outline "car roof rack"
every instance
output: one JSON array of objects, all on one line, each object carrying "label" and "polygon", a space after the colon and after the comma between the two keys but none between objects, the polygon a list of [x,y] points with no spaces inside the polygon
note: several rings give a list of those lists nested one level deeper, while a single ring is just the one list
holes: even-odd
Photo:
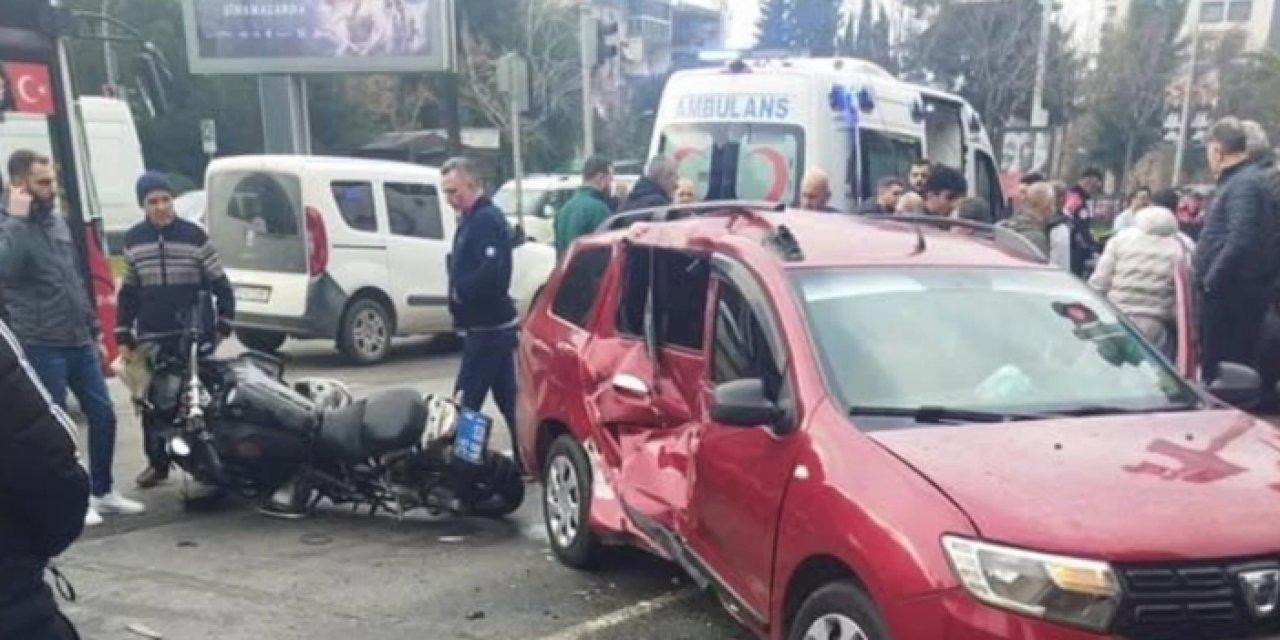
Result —
[{"label": "car roof rack", "polygon": [[744,210],[749,217],[759,211],[782,212],[786,210],[786,204],[764,201],[734,200],[726,200],[677,205],[668,205],[619,213],[608,218],[597,228],[597,232],[604,232],[625,229],[638,222],[665,222],[697,217],[721,217],[741,215]]},{"label": "car roof rack", "polygon": [[928,226],[947,231],[959,228],[974,231],[977,236],[993,242],[996,247],[1028,260],[1043,264],[1048,264],[1048,258],[1041,250],[1020,234],[1000,224],[990,224],[955,218],[923,215],[866,215],[862,219],[890,222],[896,222],[919,226]]}]

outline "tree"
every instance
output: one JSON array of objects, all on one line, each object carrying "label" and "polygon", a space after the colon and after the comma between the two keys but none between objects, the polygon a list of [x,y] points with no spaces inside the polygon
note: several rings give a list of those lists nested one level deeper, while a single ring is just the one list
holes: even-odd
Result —
[{"label": "tree", "polygon": [[[981,114],[992,130],[995,144],[1001,144],[1004,128],[1015,120],[1026,120],[1030,113],[1037,68],[1037,55],[1041,41],[1042,11],[1039,0],[1010,0],[998,3],[962,3],[955,0],[917,0],[909,6],[928,25],[920,33],[906,39],[903,65],[906,76],[919,80],[931,80],[959,93]],[[1067,118],[1075,98],[1074,91],[1083,64],[1070,45],[1071,37],[1067,30],[1055,22],[1050,33],[1045,100],[1052,122],[1061,122]]]},{"label": "tree", "polygon": [[1134,0],[1122,28],[1104,33],[1100,53],[1101,63],[1090,81],[1093,91],[1089,99],[1090,119],[1085,139],[1090,160],[1123,175],[1133,163],[1162,139],[1162,117],[1166,103],[1166,92],[1183,66],[1184,48],[1180,33],[1187,8],[1187,0]]},{"label": "tree", "polygon": [[841,0],[761,0],[760,16],[757,24],[759,37],[757,47],[763,49],[773,49],[797,52],[805,52],[813,56],[830,56],[836,53],[838,32],[841,24]]},{"label": "tree", "polygon": [[761,0],[760,14],[757,23],[757,47],[761,49],[776,49],[784,50],[792,48],[795,38],[792,16],[792,0]]}]

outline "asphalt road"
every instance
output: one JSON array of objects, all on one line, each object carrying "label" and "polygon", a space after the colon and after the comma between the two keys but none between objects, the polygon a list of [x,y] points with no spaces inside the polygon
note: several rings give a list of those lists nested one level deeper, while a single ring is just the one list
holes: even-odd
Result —
[{"label": "asphalt road", "polygon": [[[709,596],[691,589],[678,570],[643,553],[620,550],[595,574],[579,573],[557,564],[547,547],[536,484],[521,510],[506,520],[373,517],[330,508],[304,521],[280,521],[258,515],[248,505],[232,502],[211,512],[189,513],[180,508],[178,479],[144,493],[133,487],[133,477],[143,466],[138,422],[124,403],[124,389],[112,382],[121,420],[115,468],[117,484],[124,493],[148,503],[147,515],[109,516],[106,524],[91,530],[58,562],[79,593],[77,601],[63,606],[86,640],[135,640],[156,637],[186,640],[286,640],[463,638],[467,639],[614,640],[647,638],[715,640],[748,637]],[[319,376],[343,378],[358,395],[401,385],[436,394],[450,391],[458,360],[446,344],[419,341],[399,345],[391,361],[373,368],[348,368],[326,344],[292,342],[284,348],[292,377]],[[494,447],[508,447],[506,433],[495,433]]]}]

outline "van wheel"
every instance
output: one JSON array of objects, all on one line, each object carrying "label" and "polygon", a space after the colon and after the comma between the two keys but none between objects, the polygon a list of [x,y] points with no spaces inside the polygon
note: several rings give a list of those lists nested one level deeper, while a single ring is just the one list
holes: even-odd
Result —
[{"label": "van wheel", "polygon": [[390,314],[383,305],[372,299],[363,298],[355,301],[349,305],[343,316],[337,343],[338,348],[347,359],[358,365],[368,365],[377,363],[385,359],[390,351],[393,330]]},{"label": "van wheel", "polygon": [[287,339],[287,335],[281,332],[242,328],[236,328],[235,333],[238,340],[247,348],[254,351],[271,354],[278,352]]},{"label": "van wheel", "polygon": [[817,590],[804,601],[787,636],[788,640],[826,640],[830,638],[838,638],[842,640],[887,640],[888,636],[872,602],[857,585],[849,581],[842,581],[829,584]]},{"label": "van wheel", "polygon": [[589,521],[592,492],[591,468],[584,450],[571,436],[562,435],[552,443],[543,465],[544,520],[551,548],[562,564],[579,569],[589,569],[594,567],[599,555],[600,544],[594,533],[590,530]]}]

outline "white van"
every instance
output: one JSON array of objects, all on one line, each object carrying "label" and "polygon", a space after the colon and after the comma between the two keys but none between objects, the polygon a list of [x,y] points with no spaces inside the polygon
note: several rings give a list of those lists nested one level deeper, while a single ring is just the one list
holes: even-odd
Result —
[{"label": "white van", "polygon": [[[446,260],[456,226],[456,214],[443,197],[438,169],[411,164],[366,159],[260,155],[219,159],[210,164],[206,176],[207,226],[237,294],[237,336],[249,348],[273,352],[289,337],[335,340],[340,351],[355,364],[372,364],[388,356],[392,337],[452,332],[448,303]],[[553,249],[526,242],[515,250],[511,293],[523,315],[544,285],[556,263]]]},{"label": "white van", "polygon": [[968,179],[971,195],[987,200],[995,213],[1004,208],[995,154],[981,118],[962,98],[900,81],[875,64],[855,59],[829,58],[736,62],[719,69],[679,71],[666,83],[649,155],[667,155],[677,163],[681,177],[692,179],[700,190],[699,197],[730,198],[793,203],[798,200],[801,179],[808,167],[821,167],[832,177],[833,208],[854,212],[861,202],[874,197],[877,180],[892,175],[906,180],[912,161],[923,158],[962,170]]},{"label": "white van", "polygon": [[[83,129],[89,160],[88,183],[92,190],[89,210],[102,217],[104,230],[113,247],[125,233],[143,217],[142,211],[137,202],[135,191],[135,183],[145,170],[142,149],[136,126],[127,102],[111,98],[84,96],[76,101],[83,120]],[[0,122],[0,157],[6,158],[16,149],[25,148],[52,156],[48,118],[42,115],[7,113]]]}]

